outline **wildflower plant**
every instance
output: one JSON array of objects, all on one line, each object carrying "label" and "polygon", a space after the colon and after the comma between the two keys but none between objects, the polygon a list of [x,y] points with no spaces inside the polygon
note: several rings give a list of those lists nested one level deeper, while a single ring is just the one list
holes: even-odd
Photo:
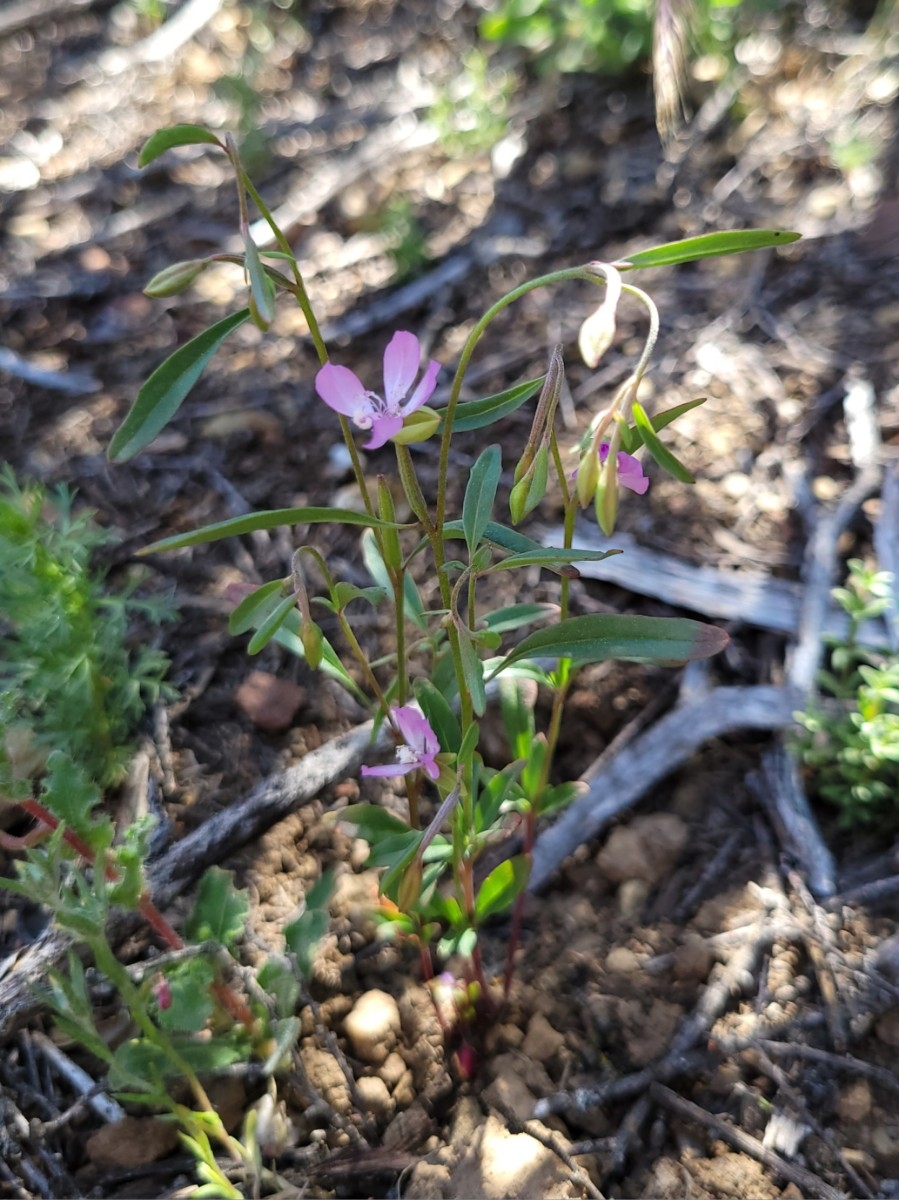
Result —
[{"label": "wildflower plant", "polygon": [[[579,667],[615,658],[676,664],[716,654],[727,642],[726,633],[698,621],[611,614],[572,616],[570,590],[579,562],[617,553],[573,546],[578,509],[592,507],[605,533],[614,531],[622,489],[640,498],[649,486],[641,455],[686,483],[693,479],[658,435],[700,399],[649,416],[637,398],[659,331],[659,315],[647,292],[627,281],[634,271],[789,243],[799,235],[765,230],[707,235],[642,251],[622,260],[564,268],[523,283],[493,303],[471,329],[456,364],[445,403],[433,404],[442,365],[437,358],[423,363],[421,343],[411,331],[397,330],[385,346],[382,381],[365,381],[329,353],[296,255],[246,170],[235,143],[198,126],[179,126],[154,134],[140,154],[144,166],[176,147],[204,145],[225,156],[234,177],[243,254],[217,254],[168,266],[146,285],[148,296],[176,296],[216,262],[232,263],[244,274],[247,304],[187,342],[153,372],[109,445],[109,458],[120,463],[141,452],[171,420],[223,342],[246,321],[266,331],[283,300],[299,305],[320,363],[307,395],[328,407],[350,456],[360,507],[294,507],[252,513],[158,541],[145,552],[181,549],[279,526],[341,525],[357,531],[370,586],[340,579],[318,546],[300,539],[287,571],[244,596],[230,617],[232,633],[250,633],[250,654],[275,640],[341,686],[372,715],[373,742],[362,777],[402,779],[408,807],[402,818],[373,803],[355,804],[339,814],[370,844],[370,865],[381,869],[383,931],[414,942],[447,1034],[456,1038],[464,1071],[473,1064],[472,1028],[504,1001],[513,978],[523,901],[538,822],[571,801],[579,785],[556,778],[554,760],[572,682]],[[269,963],[246,995],[234,976],[245,903],[221,871],[206,875],[183,940],[151,902],[144,880],[150,828],[141,822],[120,839],[100,803],[107,783],[51,753],[40,798],[31,794],[21,746],[10,795],[37,823],[25,837],[4,836],[6,846],[26,852],[7,888],[48,905],[58,924],[89,945],[99,971],[113,983],[134,1024],[135,1035],[113,1052],[94,1025],[86,976],[77,956],[51,978],[50,999],[61,1026],[107,1065],[113,1090],[172,1113],[204,1179],[196,1195],[241,1195],[237,1181],[254,1190],[283,1183],[261,1167],[251,1119],[241,1141],[226,1132],[205,1094],[201,1074],[253,1056],[270,1076],[283,1062],[297,1037],[296,1003],[315,943],[324,933],[330,879],[324,876],[307,898],[306,911],[283,930],[290,960]],[[613,343],[618,304],[626,293],[648,314],[645,344],[626,381],[596,416],[570,459],[555,424],[565,373],[563,345],[553,348],[545,373],[492,395],[461,399],[472,356],[498,314],[534,290],[584,282],[601,290],[599,304],[580,330],[580,352],[594,367]],[[531,430],[512,471],[505,518],[499,497],[505,469],[500,444],[486,444],[471,468],[458,513],[450,511],[450,454],[454,436],[485,430],[533,401]],[[166,950],[137,980],[116,960],[105,928],[113,905],[138,910]],[[485,586],[495,574],[538,566],[559,577],[559,604],[520,601],[494,610],[484,603]],[[518,528],[554,485],[565,507],[562,546],[546,547]],[[371,663],[355,634],[356,616],[366,606],[388,615],[393,633],[390,652]],[[485,921],[512,913],[505,971],[491,979],[481,959],[479,940]],[[494,698],[506,732],[510,760],[490,766],[480,752],[481,722]],[[511,824],[523,832],[520,851],[485,873],[475,870],[484,851]],[[438,442],[436,487],[426,496],[410,447],[430,439]],[[361,430],[364,450],[381,455],[383,473],[371,484],[355,439]],[[271,231],[270,247],[258,245],[250,232],[251,205]],[[172,1099],[168,1082],[174,1074],[187,1081],[193,1107]],[[415,580],[427,576],[436,583],[436,599],[429,608]],[[539,688],[550,699],[548,720],[538,724],[534,703]],[[402,493],[411,517],[399,520],[394,496]],[[230,1155],[232,1170],[221,1166],[214,1147]],[[332,642],[324,633],[322,614],[337,631]]]},{"label": "wildflower plant", "polygon": [[[149,379],[109,446],[110,459],[121,462],[142,450],[170,420],[223,340],[247,320],[266,330],[282,297],[299,304],[321,364],[308,389],[335,413],[359,490],[362,509],[309,506],[254,513],[165,539],[147,549],[160,553],[285,524],[301,530],[323,522],[359,528],[371,587],[339,580],[314,544],[299,545],[287,576],[265,583],[237,605],[230,622],[234,633],[252,632],[251,653],[275,639],[338,682],[371,710],[375,732],[388,731],[396,750],[389,762],[370,761],[362,776],[402,776],[409,807],[404,820],[371,803],[356,804],[340,814],[371,844],[371,864],[382,868],[383,923],[419,944],[425,975],[435,977],[434,958],[456,956],[468,1015],[493,1008],[511,983],[524,892],[538,821],[571,799],[577,785],[555,780],[553,763],[572,679],[580,667],[615,657],[670,663],[715,655],[727,642],[724,632],[696,621],[624,615],[572,616],[569,590],[579,562],[616,552],[574,548],[574,523],[579,508],[593,507],[603,531],[613,533],[622,489],[641,496],[649,485],[639,457],[643,452],[681,481],[693,478],[658,437],[662,430],[701,399],[649,416],[636,398],[658,335],[659,315],[648,293],[626,280],[641,269],[789,243],[799,235],[772,231],[715,233],[642,251],[623,261],[565,268],[523,283],[495,302],[474,325],[459,356],[445,404],[431,407],[441,366],[435,358],[422,365],[420,343],[411,331],[396,331],[385,348],[382,391],[330,356],[294,251],[249,177],[232,140],[195,126],[180,126],[154,134],[141,153],[142,166],[177,146],[207,144],[227,157],[235,180],[244,253],[175,264],[149,281],[147,295],[168,296],[185,289],[213,261],[232,261],[244,271],[248,303],[176,351]],[[581,330],[580,349],[587,364],[594,367],[613,342],[618,301],[626,293],[645,307],[648,328],[644,348],[626,381],[592,422],[570,466],[555,425],[564,377],[564,346],[554,348],[545,374],[492,395],[462,400],[467,371],[478,344],[500,312],[537,288],[558,288],[574,281],[600,288],[600,302]],[[504,466],[499,444],[484,447],[472,466],[459,513],[450,513],[450,452],[454,435],[485,430],[536,398],[531,432],[513,472],[508,521],[496,512]],[[482,583],[497,573],[538,566],[560,577],[558,606],[523,602],[491,611],[482,609]],[[565,513],[563,545],[547,548],[516,528],[540,503],[552,479],[561,492]],[[487,979],[478,950],[479,931],[488,918],[514,911],[503,982]],[[377,664],[369,662],[352,628],[360,604],[390,613],[394,650]],[[487,765],[479,751],[480,725],[492,694],[498,694],[512,757],[501,769]],[[486,845],[511,821],[524,829],[522,850],[476,882],[475,866]],[[439,438],[437,493],[426,498],[409,446]],[[370,484],[356,442],[357,429],[365,433],[364,450],[384,452],[384,474]],[[387,472],[390,452],[412,518],[399,521]],[[272,249],[258,246],[250,235],[249,204],[253,203],[270,231]],[[534,681],[552,698],[547,726],[538,730],[533,705]],[[426,571],[438,586],[439,604],[428,610],[414,579]],[[315,613],[334,617],[341,636],[331,643]],[[437,805],[431,820],[423,819],[425,792]],[[314,566],[321,592],[310,595],[309,570]]]}]

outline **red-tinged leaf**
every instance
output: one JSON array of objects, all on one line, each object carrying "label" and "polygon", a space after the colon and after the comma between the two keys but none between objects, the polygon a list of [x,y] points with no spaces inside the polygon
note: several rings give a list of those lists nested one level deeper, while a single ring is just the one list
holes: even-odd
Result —
[{"label": "red-tinged leaf", "polygon": [[172,418],[212,357],[229,334],[247,320],[250,314],[247,308],[215,324],[179,349],[156,369],[141,389],[132,408],[110,442],[108,456],[112,462],[126,462],[152,441]]}]

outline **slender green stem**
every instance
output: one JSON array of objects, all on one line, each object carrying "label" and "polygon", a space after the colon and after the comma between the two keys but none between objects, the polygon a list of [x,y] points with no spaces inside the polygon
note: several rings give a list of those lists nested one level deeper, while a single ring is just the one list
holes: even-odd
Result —
[{"label": "slender green stem", "polygon": [[368,685],[375,696],[385,718],[390,719],[390,706],[352,629],[343,611],[337,613],[340,626],[354,656],[362,671]]},{"label": "slender green stem", "polygon": [[464,345],[453,381],[449,400],[445,412],[438,473],[438,493],[436,507],[436,526],[441,530],[445,520],[450,444],[456,409],[460,399],[462,383],[476,345],[493,319],[509,305],[535,289],[570,280],[584,280],[595,283],[599,283],[595,275],[590,273],[586,266],[556,271],[527,282],[512,290],[491,306],[471,331]]},{"label": "slender green stem", "polygon": [[329,355],[300,270],[294,255],[293,250],[239,159],[234,158],[235,167],[239,172],[243,184],[263,218],[269,226],[280,249],[287,254],[295,282],[297,299],[304,316],[320,362],[323,366],[328,361]]},{"label": "slender green stem", "polygon": [[397,703],[401,706],[406,703],[408,688],[408,665],[406,657],[404,572],[402,568],[396,572],[391,572],[391,580],[394,591],[394,600],[395,630],[397,662]]}]

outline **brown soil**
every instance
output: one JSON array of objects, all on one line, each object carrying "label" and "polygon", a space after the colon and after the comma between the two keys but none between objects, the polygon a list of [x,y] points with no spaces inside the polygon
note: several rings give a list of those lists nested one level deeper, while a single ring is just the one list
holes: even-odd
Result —
[{"label": "brown soil", "polygon": [[[218,157],[182,151],[138,174],[135,153],[154,130],[180,121],[243,129],[255,177],[273,208],[291,203],[290,233],[333,346],[361,377],[376,379],[389,331],[409,327],[450,367],[473,320],[508,287],[542,271],[627,252],[719,226],[795,228],[805,240],[782,251],[646,274],[663,319],[649,402],[667,406],[704,394],[709,401],[678,424],[671,445],[699,480],[692,489],[656,474],[645,501],[627,500],[620,524],[643,545],[690,561],[800,579],[810,498],[832,507],[854,476],[841,402],[852,380],[872,386],[884,456],[891,460],[898,430],[897,36],[883,4],[881,41],[863,40],[866,22],[852,12],[797,16],[790,33],[772,18],[743,41],[735,70],[692,80],[695,123],[672,152],[659,147],[646,81],[521,76],[505,139],[493,153],[445,149],[424,122],[436,86],[453,76],[477,26],[474,6],[424,1],[309,5],[310,15],[229,0],[171,58],[149,62],[139,5],[88,2],[0,12],[0,185],[2,346],[20,357],[0,362],[0,430],[6,458],[24,475],[70,484],[123,539],[120,566],[146,541],[253,509],[334,503],[347,481],[332,415],[312,395],[315,356],[298,317],[284,307],[267,336],[246,327],[226,343],[170,428],[132,464],[110,467],[103,451],[143,380],[174,347],[242,302],[239,272],[222,267],[174,302],[149,302],[140,287],[168,263],[232,245],[235,198]],[[339,885],[306,1000],[296,1071],[278,1078],[274,1098],[290,1124],[271,1154],[300,1195],[777,1197],[898,1194],[899,1169],[896,892],[872,904],[814,901],[747,782],[770,738],[738,734],[708,745],[601,840],[581,847],[542,897],[528,897],[517,980],[507,1009],[475,1039],[445,1043],[413,949],[377,941],[371,916],[378,889],[361,845],[330,815],[362,796],[399,805],[401,792],[343,779],[224,863],[253,900],[244,961],[252,967],[284,948],[281,931],[323,869],[336,866]],[[147,740],[175,840],[360,719],[321,679],[272,645],[255,661],[226,633],[233,586],[285,575],[295,543],[286,529],[155,559],[149,586],[172,590],[182,617],[162,635],[183,698]],[[104,1131],[88,1107],[44,1131],[77,1097],[35,1048],[35,1024],[10,1038],[2,1081],[2,1195],[171,1196],[191,1181],[191,1164],[156,1125]],[[625,307],[615,348],[593,374],[573,350],[592,298],[574,287],[563,298],[536,293],[497,320],[476,359],[470,382],[485,394],[543,371],[549,347],[565,342],[572,442],[626,371],[643,328],[640,309]],[[680,677],[671,669],[618,665],[583,672],[566,717],[560,771],[576,778],[652,704],[673,704]],[[397,195],[410,201],[430,256],[419,298],[406,301],[373,214]],[[845,832],[825,808],[816,813],[839,866],[838,895],[896,871],[883,837]],[[783,678],[784,639],[734,623],[731,648],[714,667],[718,682],[756,684]],[[576,611],[669,611],[619,588],[582,580],[573,588]],[[267,1089],[252,1074],[223,1084],[216,1096],[236,1124]],[[881,499],[872,496],[839,544],[845,557],[868,553]],[[313,541],[352,573],[358,549],[347,533],[315,532]],[[11,906],[2,921],[3,952],[22,952],[30,936],[25,911]],[[483,938],[487,973],[502,973],[509,925],[499,922]],[[347,1032],[368,1004],[382,1024],[374,1048]],[[527,434],[527,414],[499,427],[508,465]],[[462,482],[480,446],[476,435],[458,438],[452,470]],[[522,586],[528,599],[557,600],[557,579],[534,572]],[[271,675],[280,681],[273,717],[253,707]],[[361,623],[357,634],[374,658],[388,631]],[[427,447],[418,455],[426,487],[437,464]],[[387,453],[370,455],[371,474],[390,467]],[[23,362],[52,374],[29,380]]]}]

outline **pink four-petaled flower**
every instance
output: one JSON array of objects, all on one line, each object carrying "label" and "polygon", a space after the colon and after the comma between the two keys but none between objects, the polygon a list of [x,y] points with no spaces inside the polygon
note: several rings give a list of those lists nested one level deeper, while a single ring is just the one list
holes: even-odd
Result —
[{"label": "pink four-petaled flower", "polygon": [[[620,485],[640,495],[644,495],[649,486],[649,481],[645,476],[641,465],[638,459],[620,450],[617,455],[618,481]],[[600,463],[605,463],[609,453],[609,444],[604,442],[600,447]]]},{"label": "pink four-petaled flower", "polygon": [[419,369],[421,350],[418,338],[410,332],[397,331],[384,352],[384,396],[367,390],[354,372],[343,366],[327,363],[316,374],[315,386],[319,396],[333,410],[350,418],[358,428],[371,431],[371,438],[365,445],[365,449],[376,449],[382,446],[402,428],[404,418],[425,405],[435,389],[439,363],[431,359],[416,389],[412,391]]},{"label": "pink four-petaled flower", "polygon": [[402,737],[404,744],[397,747],[395,763],[378,766],[362,766],[361,774],[367,776],[391,776],[404,775],[421,768],[431,780],[438,780],[440,771],[435,759],[440,750],[440,745],[436,735],[426,718],[416,709],[410,706],[395,707],[392,712],[394,724]]}]

